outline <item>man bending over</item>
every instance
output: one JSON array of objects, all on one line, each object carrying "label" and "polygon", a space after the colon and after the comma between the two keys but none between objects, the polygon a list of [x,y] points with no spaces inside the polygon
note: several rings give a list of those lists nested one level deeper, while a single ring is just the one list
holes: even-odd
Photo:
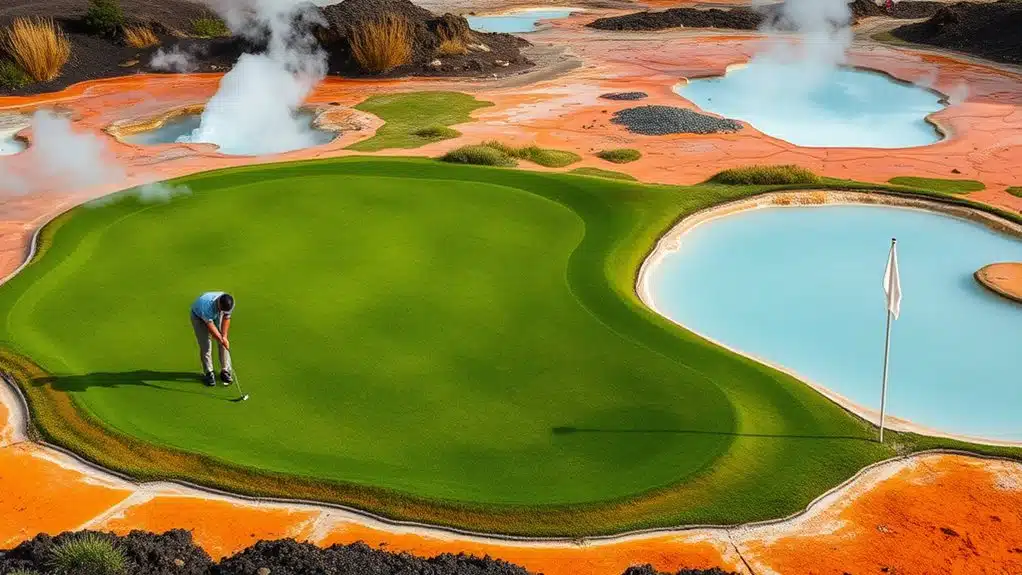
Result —
[{"label": "man bending over", "polygon": [[233,381],[228,335],[232,313],[234,306],[234,300],[232,296],[223,292],[205,292],[197,298],[191,307],[191,321],[199,348],[200,360],[203,370],[203,382],[208,386],[215,386],[211,348],[211,338],[216,339],[219,344],[219,355],[221,367],[220,378],[225,387]]}]

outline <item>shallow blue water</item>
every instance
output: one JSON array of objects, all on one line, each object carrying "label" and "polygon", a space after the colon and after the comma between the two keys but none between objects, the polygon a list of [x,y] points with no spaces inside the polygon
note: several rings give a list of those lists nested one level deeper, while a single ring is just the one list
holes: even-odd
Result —
[{"label": "shallow blue water", "polygon": [[5,155],[12,155],[22,151],[26,148],[25,147],[22,141],[15,139],[13,136],[8,138],[0,138],[0,156]]},{"label": "shallow blue water", "polygon": [[973,272],[991,262],[1022,259],[1022,242],[967,221],[918,210],[875,206],[825,206],[751,210],[708,222],[685,233],[679,250],[666,256],[650,277],[656,309],[677,322],[739,350],[786,367],[862,405],[879,409],[886,311],[882,283],[891,237],[897,237],[903,297],[900,318],[893,323],[887,412],[945,432],[999,439],[1022,440],[1022,307],[988,292],[974,281]]},{"label": "shallow blue water", "polygon": [[467,20],[471,29],[482,32],[519,33],[525,33],[537,31],[537,21],[566,18],[576,10],[566,9],[538,9],[519,11],[501,15],[489,16],[468,16]]},{"label": "shallow blue water", "polygon": [[[181,138],[189,136],[200,126],[201,116],[197,114],[187,114],[165,122],[159,129],[134,134],[123,138],[126,142],[138,145],[150,145],[172,143],[179,142]],[[313,136],[311,145],[322,145],[330,142],[338,135],[331,131],[316,129],[312,127],[315,117],[312,113],[299,113],[297,117],[302,126],[311,131]],[[217,148],[222,153],[228,155],[249,155],[253,153],[243,142]],[[291,150],[279,150],[282,152]]]},{"label": "shallow blue water", "polygon": [[929,90],[895,81],[883,74],[842,67],[817,69],[812,66],[788,65],[753,61],[748,67],[732,69],[726,76],[694,80],[675,89],[679,94],[704,110],[726,117],[745,121],[765,134],[804,147],[846,147],[899,148],[929,145],[942,139],[933,126],[924,120],[926,116],[943,108],[939,97]]}]

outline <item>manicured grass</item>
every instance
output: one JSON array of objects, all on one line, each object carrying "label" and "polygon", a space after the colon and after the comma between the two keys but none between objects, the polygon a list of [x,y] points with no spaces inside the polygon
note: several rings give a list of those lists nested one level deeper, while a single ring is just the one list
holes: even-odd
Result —
[{"label": "manicured grass", "polygon": [[[574,536],[689,523],[733,523],[787,516],[871,462],[916,449],[961,444],[894,432],[886,446],[872,442],[876,430],[796,380],[695,337],[643,306],[634,293],[635,272],[659,235],[680,217],[719,203],[774,188],[712,185],[672,188],[566,175],[385,158],[348,158],[223,170],[181,179],[194,193],[163,204],[143,204],[129,194],[105,206],[79,208],[46,227],[38,260],[0,289],[0,306],[6,313],[0,342],[20,354],[0,358],[22,385],[41,436],[103,464],[142,478],[178,478],[249,494],[307,498],[348,504],[396,518],[420,520],[483,531]],[[238,374],[252,400],[233,404],[234,388],[204,388],[196,379],[195,344],[185,315],[193,297],[205,289],[228,289],[239,301],[231,335]],[[1015,455],[1015,449],[967,447]]]},{"label": "manicured grass", "polygon": [[599,177],[622,180],[637,181],[636,178],[626,173],[589,167],[572,169],[570,173],[580,175]]},{"label": "manicured grass", "polygon": [[[436,91],[373,96],[354,107],[359,110],[374,114],[386,122],[373,137],[352,145],[349,149],[365,152],[373,152],[386,149],[405,148],[415,148],[428,143],[461,135],[454,130],[438,137],[437,127],[445,127],[469,121],[471,112],[493,105],[462,93]],[[425,130],[426,135],[418,135]]]},{"label": "manicured grass", "polygon": [[961,180],[914,177],[896,177],[889,180],[891,184],[916,188],[920,188],[948,194],[965,194],[985,189],[985,185],[981,182],[973,180]]},{"label": "manicured grass", "polygon": [[711,178],[708,182],[729,185],[782,185],[813,184],[821,182],[820,178],[807,169],[793,165],[760,165],[755,166],[748,166],[724,170]]},{"label": "manicured grass", "polygon": [[1017,197],[1022,197],[1022,186],[1013,186],[1006,189],[1008,193]]},{"label": "manicured grass", "polygon": [[625,148],[599,151],[596,155],[603,160],[619,164],[629,163],[639,160],[642,156],[640,150]]}]

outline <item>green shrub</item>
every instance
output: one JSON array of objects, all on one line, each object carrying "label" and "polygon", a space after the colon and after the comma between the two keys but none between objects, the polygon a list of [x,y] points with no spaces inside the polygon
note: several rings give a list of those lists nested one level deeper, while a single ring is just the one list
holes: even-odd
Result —
[{"label": "green shrub", "polygon": [[629,174],[621,172],[589,167],[575,168],[569,173],[580,175],[622,180],[633,181],[637,181],[637,179]]},{"label": "green shrub", "polygon": [[1006,189],[1008,193],[1017,197],[1022,197],[1022,186],[1013,186]]},{"label": "green shrub", "polygon": [[426,139],[435,140],[449,139],[457,137],[461,135],[458,131],[448,127],[439,125],[435,125],[418,129],[412,132],[415,136]]},{"label": "green shrub", "polygon": [[16,64],[8,60],[0,60],[0,87],[9,90],[15,90],[23,87],[29,84],[32,80],[30,76]]},{"label": "green shrub", "polygon": [[964,194],[985,189],[985,185],[979,181],[971,180],[961,180],[915,177],[896,177],[889,180],[889,183],[899,185],[923,189],[952,194]]},{"label": "green shrub", "polygon": [[545,167],[557,168],[566,166],[581,160],[580,156],[572,152],[566,151],[542,148],[536,146],[514,147],[498,141],[487,141],[481,145],[492,148],[508,156],[532,162]]},{"label": "green shrub", "polygon": [[610,162],[620,164],[628,163],[639,160],[642,156],[641,152],[634,149],[622,148],[618,149],[604,150],[597,153],[597,157]]},{"label": "green shrub", "polygon": [[810,171],[795,165],[778,165],[774,166],[748,166],[724,170],[711,178],[708,182],[729,185],[774,185],[813,184],[820,183],[821,179]]},{"label": "green shrub", "polygon": [[484,145],[471,145],[452,150],[440,158],[444,162],[491,166],[508,167],[513,167],[517,165],[516,159],[498,149]]},{"label": "green shrub", "polygon": [[6,573],[6,575],[40,575],[36,571],[29,569],[20,569],[20,568]]},{"label": "green shrub", "polygon": [[122,575],[126,573],[126,565],[127,561],[124,553],[109,540],[93,533],[85,533],[77,536],[56,546],[50,551],[49,566],[52,571],[62,575]]},{"label": "green shrub", "polygon": [[84,18],[84,22],[85,26],[89,32],[98,35],[113,36],[124,24],[124,15],[119,0],[90,0],[88,10]]},{"label": "green shrub", "polygon": [[230,36],[230,32],[225,22],[217,17],[209,16],[193,19],[191,23],[192,33],[197,36],[204,37],[223,37]]}]

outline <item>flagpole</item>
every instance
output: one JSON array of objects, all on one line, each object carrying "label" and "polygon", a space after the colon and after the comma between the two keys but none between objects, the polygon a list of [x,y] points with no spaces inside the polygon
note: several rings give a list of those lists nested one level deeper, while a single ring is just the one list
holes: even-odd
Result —
[{"label": "flagpole", "polygon": [[[885,349],[883,367],[882,393],[881,400],[879,431],[879,442],[883,444],[885,418],[886,396],[887,392],[890,343],[890,339],[892,319],[892,311],[888,305],[886,324]],[[892,252],[896,243],[896,239],[892,237]]]}]

